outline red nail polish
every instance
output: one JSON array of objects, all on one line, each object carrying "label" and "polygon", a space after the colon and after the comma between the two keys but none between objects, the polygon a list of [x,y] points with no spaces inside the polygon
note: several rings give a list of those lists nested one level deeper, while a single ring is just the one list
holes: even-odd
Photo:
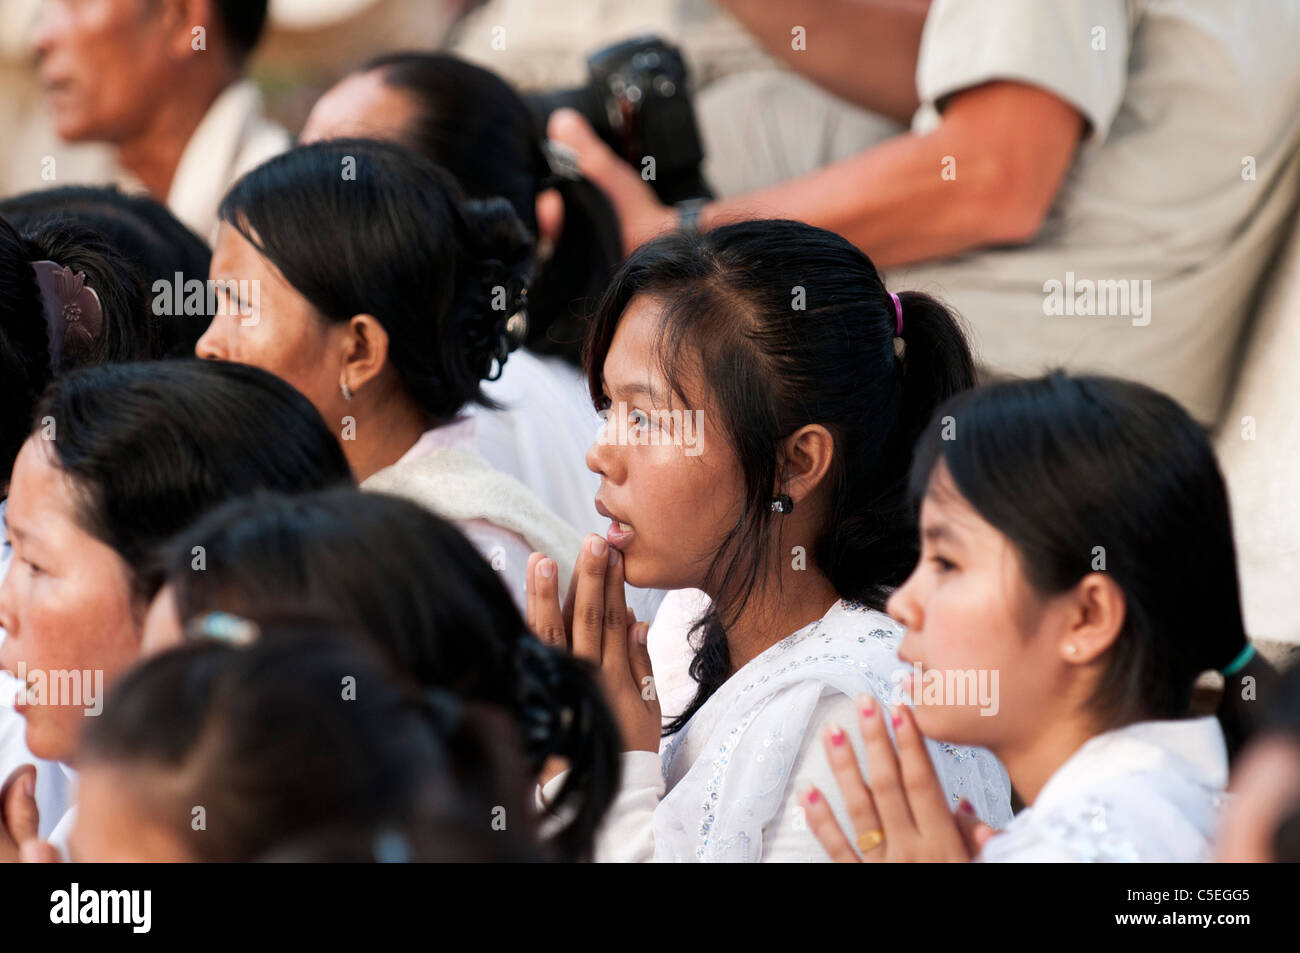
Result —
[{"label": "red nail polish", "polygon": [[902,715],[896,711],[891,714],[891,723],[896,728],[900,726],[902,722]]},{"label": "red nail polish", "polygon": [[814,788],[809,790],[806,796],[807,803],[816,803],[819,798],[819,792]]},{"label": "red nail polish", "polygon": [[840,728],[836,727],[830,732],[830,740],[832,745],[836,747],[842,746],[845,741],[845,734]]},{"label": "red nail polish", "polygon": [[874,717],[875,713],[875,704],[870,698],[862,702],[860,706],[860,710],[863,717],[868,718]]},{"label": "red nail polish", "polygon": [[973,806],[970,802],[963,799],[960,806],[960,810],[964,813],[971,815],[975,815],[975,810]]}]

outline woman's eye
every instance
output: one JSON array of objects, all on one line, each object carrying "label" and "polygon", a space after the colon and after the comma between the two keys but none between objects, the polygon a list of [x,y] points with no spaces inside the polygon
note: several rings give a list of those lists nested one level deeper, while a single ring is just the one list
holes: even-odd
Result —
[{"label": "woman's eye", "polygon": [[649,417],[645,412],[638,410],[633,410],[629,415],[629,422],[632,426],[639,427],[644,427],[649,425]]},{"label": "woman's eye", "polygon": [[954,563],[940,556],[935,556],[931,559],[940,572],[948,572],[954,570],[956,567]]}]

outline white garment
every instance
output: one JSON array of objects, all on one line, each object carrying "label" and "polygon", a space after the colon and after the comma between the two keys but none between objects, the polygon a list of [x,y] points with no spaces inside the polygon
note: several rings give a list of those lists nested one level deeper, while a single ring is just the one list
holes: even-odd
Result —
[{"label": "white garment", "polygon": [[695,695],[697,684],[690,676],[689,668],[695,654],[689,640],[691,626],[709,608],[710,600],[704,592],[694,589],[668,591],[648,632],[647,647],[654,675],[656,691],[665,723],[669,722],[688,708]]},{"label": "white garment", "polygon": [[461,417],[451,423],[426,432],[398,462],[370,476],[361,485],[365,491],[389,493],[409,499],[455,523],[499,574],[522,613],[526,607],[526,563],[534,549],[554,558],[563,579],[569,579],[581,545],[582,535],[546,508],[530,490],[512,476],[495,469],[475,453],[475,420]]},{"label": "white garment", "polygon": [[583,533],[604,533],[609,524],[594,509],[594,499],[599,487],[599,476],[586,467],[585,454],[597,437],[601,422],[577,370],[567,366],[547,362],[523,349],[510,354],[499,380],[482,382],[484,393],[503,407],[492,411],[476,404],[467,405],[461,413],[474,419],[476,451],[495,468],[514,477],[535,493],[552,511]]},{"label": "white garment", "polygon": [[1226,746],[1216,717],[1138,723],[1091,738],[1053,774],[1035,800],[1003,831],[987,842],[978,859],[984,862],[1187,862],[1209,860],[1228,774]]},{"label": "white garment", "polygon": [[[921,106],[913,120],[914,132],[928,132],[954,94],[992,81],[1017,81],[1047,90],[1079,110],[1089,129],[1039,234],[1027,245],[978,251],[945,261],[898,268],[887,275],[889,286],[938,293],[968,319],[978,360],[999,372],[1033,376],[1057,365],[1133,378],[1170,393],[1203,423],[1217,420],[1254,288],[1283,235],[1300,186],[1300,62],[1294,51],[1300,31],[1300,0],[988,0],[934,0],[925,21],[916,74]],[[1147,311],[1142,315],[1131,297],[1135,286]],[[961,156],[953,170],[961,181]]]},{"label": "white garment", "polygon": [[[827,856],[807,825],[795,791],[811,782],[822,791],[843,827],[852,829],[820,741],[820,727],[831,720],[844,728],[861,766],[867,765],[857,723],[855,698],[867,692],[886,703],[897,697],[900,676],[908,671],[896,655],[901,630],[887,615],[841,599],[819,620],[792,634],[747,663],[720,688],[682,730],[667,741],[660,752],[625,752],[620,790],[597,839],[597,861],[826,861]],[[986,751],[933,741],[927,742],[941,783],[954,804],[964,796],[987,823],[1000,828],[1010,821],[1009,782],[999,763]],[[553,799],[563,781],[563,774],[547,783],[540,797]]]},{"label": "white garment", "polygon": [[[180,221],[210,244],[214,244],[219,224],[217,214],[220,203],[229,189],[242,175],[291,147],[292,140],[287,131],[264,116],[261,92],[251,80],[240,80],[224,89],[208,109],[183,150],[169,189],[166,205]],[[124,173],[119,183],[125,188],[139,191],[140,183]]]}]

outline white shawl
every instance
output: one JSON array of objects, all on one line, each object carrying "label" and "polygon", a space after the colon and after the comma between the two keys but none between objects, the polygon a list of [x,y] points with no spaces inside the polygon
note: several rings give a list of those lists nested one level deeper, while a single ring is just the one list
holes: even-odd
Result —
[{"label": "white shawl", "polygon": [[534,551],[545,553],[557,562],[561,581],[570,579],[582,540],[581,534],[554,514],[525,486],[514,478],[493,468],[478,456],[461,450],[441,447],[378,471],[363,482],[362,487],[366,491],[387,493],[409,499],[452,521],[482,520],[519,535]]}]

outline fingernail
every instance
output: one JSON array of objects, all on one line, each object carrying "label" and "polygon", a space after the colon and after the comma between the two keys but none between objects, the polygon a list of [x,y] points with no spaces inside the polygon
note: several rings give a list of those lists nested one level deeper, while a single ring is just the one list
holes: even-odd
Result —
[{"label": "fingernail", "polygon": [[865,718],[873,718],[876,712],[874,700],[869,696],[864,696],[859,699],[859,706],[861,714]]},{"label": "fingernail", "polygon": [[902,717],[901,712],[897,706],[891,710],[890,716],[892,725],[896,728],[900,726],[902,722]]},{"label": "fingernail", "polygon": [[810,804],[816,803],[819,799],[819,793],[817,789],[811,786],[805,793],[805,801]]},{"label": "fingernail", "polygon": [[539,564],[539,573],[545,578],[552,578],[555,573],[555,565],[550,559],[544,559]]},{"label": "fingernail", "polygon": [[608,564],[611,568],[616,565],[619,557],[617,549],[610,546],[608,556]]},{"label": "fingernail", "polygon": [[601,556],[605,554],[607,545],[605,540],[600,537],[596,537],[591,541],[590,548],[591,553],[596,556]]},{"label": "fingernail", "polygon": [[647,644],[649,624],[647,623],[639,623],[636,634],[638,642],[643,646]]},{"label": "fingernail", "polygon": [[959,809],[964,813],[970,815],[975,815],[975,810],[972,804],[964,798],[961,802]]},{"label": "fingernail", "polygon": [[833,746],[838,747],[843,746],[845,739],[844,731],[837,725],[833,725],[830,729],[828,735],[830,741]]}]

